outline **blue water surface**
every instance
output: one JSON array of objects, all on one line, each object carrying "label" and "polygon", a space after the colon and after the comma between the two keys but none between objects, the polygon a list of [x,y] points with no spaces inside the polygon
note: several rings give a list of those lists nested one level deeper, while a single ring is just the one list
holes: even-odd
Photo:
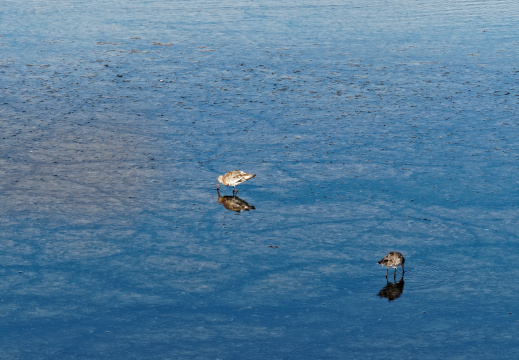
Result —
[{"label": "blue water surface", "polygon": [[[400,358],[405,359],[514,359],[518,351],[519,229],[518,199],[519,123],[518,3],[510,1],[445,0],[419,1],[235,1],[99,0],[13,1],[4,1],[0,15],[0,323],[1,359],[344,359]],[[218,176],[236,168],[258,175],[239,187],[238,198],[255,208],[238,212],[224,205],[233,188],[216,189]],[[399,267],[395,277],[376,264],[388,251],[401,251],[406,259],[404,277]]]}]

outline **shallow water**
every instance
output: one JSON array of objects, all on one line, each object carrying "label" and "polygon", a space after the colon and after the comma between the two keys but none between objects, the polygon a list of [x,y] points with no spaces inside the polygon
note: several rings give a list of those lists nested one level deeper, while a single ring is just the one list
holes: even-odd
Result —
[{"label": "shallow water", "polygon": [[[517,4],[510,1],[307,1],[132,1],[53,1],[5,2],[0,17],[0,189],[0,269],[1,359],[67,358],[262,359],[374,358],[389,355],[402,358],[514,358],[517,351],[519,270],[515,265],[518,254],[517,174],[519,157]],[[238,197],[255,208],[240,212],[231,211],[218,201],[217,176],[238,168],[258,175],[239,187]],[[400,268],[392,288],[376,262],[392,249],[406,255],[405,280],[400,282]],[[231,195],[232,188],[223,188],[220,195]]]}]

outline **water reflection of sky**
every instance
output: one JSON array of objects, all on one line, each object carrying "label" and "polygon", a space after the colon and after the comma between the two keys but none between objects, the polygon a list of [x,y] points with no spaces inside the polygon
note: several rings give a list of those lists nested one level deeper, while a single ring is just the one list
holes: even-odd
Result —
[{"label": "water reflection of sky", "polygon": [[[3,246],[0,255],[2,358],[343,358],[372,358],[388,351],[401,358],[442,357],[510,358],[517,348],[514,337],[518,322],[515,302],[517,243],[517,100],[517,5],[510,2],[436,1],[425,4],[412,1],[331,3],[226,2],[52,2],[6,3],[0,16],[0,117],[2,133],[0,144],[0,234]],[[232,191],[215,192],[218,174],[240,168],[258,176],[240,187],[239,199],[255,209],[237,212],[238,201],[222,204]],[[402,251],[406,258],[405,292],[398,278],[388,283],[377,261],[390,250]]]}]

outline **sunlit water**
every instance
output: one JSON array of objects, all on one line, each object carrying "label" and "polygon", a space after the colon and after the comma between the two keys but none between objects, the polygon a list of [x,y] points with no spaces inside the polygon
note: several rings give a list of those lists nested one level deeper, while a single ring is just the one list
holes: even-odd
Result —
[{"label": "sunlit water", "polygon": [[[515,358],[518,348],[518,183],[518,26],[519,6],[513,1],[130,1],[4,1],[0,15],[0,242],[1,359],[226,359]],[[258,175],[239,187],[238,197],[250,207],[243,212],[224,201],[233,188],[222,189],[220,200],[216,191],[217,176],[238,168]],[[392,249],[406,256],[406,273],[388,276],[376,262]]]}]

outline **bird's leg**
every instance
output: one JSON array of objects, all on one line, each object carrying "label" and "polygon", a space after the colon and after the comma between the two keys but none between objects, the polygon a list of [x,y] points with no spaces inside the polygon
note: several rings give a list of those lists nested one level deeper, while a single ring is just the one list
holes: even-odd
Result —
[{"label": "bird's leg", "polygon": [[386,271],[386,275],[385,275],[387,279],[387,277],[389,268],[387,268]]},{"label": "bird's leg", "polygon": [[396,282],[396,269],[395,267],[394,276],[394,282]]},{"label": "bird's leg", "polygon": [[405,273],[404,266],[402,263],[402,273]]}]

